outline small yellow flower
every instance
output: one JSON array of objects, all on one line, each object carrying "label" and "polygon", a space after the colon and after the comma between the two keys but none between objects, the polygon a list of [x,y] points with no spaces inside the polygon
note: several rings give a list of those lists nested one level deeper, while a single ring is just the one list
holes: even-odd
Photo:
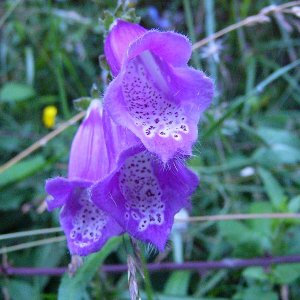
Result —
[{"label": "small yellow flower", "polygon": [[49,105],[51,106],[46,106],[43,110],[43,116],[42,118],[44,126],[48,128],[52,128],[55,124],[55,120],[57,113],[57,108],[55,106]]}]

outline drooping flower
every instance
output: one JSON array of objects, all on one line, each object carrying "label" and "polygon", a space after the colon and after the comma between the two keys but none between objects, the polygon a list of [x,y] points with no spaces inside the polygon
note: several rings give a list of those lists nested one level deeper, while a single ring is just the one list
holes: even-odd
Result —
[{"label": "drooping flower", "polygon": [[121,227],[133,237],[146,242],[154,244],[159,250],[163,251],[174,221],[174,215],[181,209],[189,205],[189,199],[196,188],[198,184],[198,177],[181,163],[172,160],[167,169],[158,158],[154,159],[152,154],[145,150],[143,151],[138,151],[122,162],[119,167],[108,177],[94,185],[91,192],[92,196],[92,201],[100,208],[111,215],[119,223]]},{"label": "drooping flower", "polygon": [[55,208],[62,207],[60,214],[60,222],[67,238],[68,247],[71,254],[86,255],[92,252],[98,251],[111,236],[122,234],[123,230],[113,218],[107,213],[98,208],[91,200],[90,188],[96,181],[101,179],[108,175],[117,167],[117,163],[120,157],[126,157],[126,152],[130,153],[132,147],[137,144],[137,140],[129,131],[114,124],[108,116],[103,110],[100,100],[94,100],[91,104],[89,108],[85,119],[80,126],[73,140],[69,159],[68,178],[58,177],[47,180],[45,188],[48,194],[52,196],[47,202],[49,211]]},{"label": "drooping flower", "polygon": [[104,97],[104,105],[115,122],[127,127],[142,141],[147,150],[158,155],[165,164],[177,154],[191,155],[193,143],[197,140],[198,130],[197,126],[202,112],[208,107],[213,95],[213,85],[210,79],[202,72],[192,68],[187,65],[192,49],[189,40],[183,35],[172,32],[161,32],[154,30],[149,31],[138,25],[118,19],[105,40],[105,55],[115,78],[109,86]]}]

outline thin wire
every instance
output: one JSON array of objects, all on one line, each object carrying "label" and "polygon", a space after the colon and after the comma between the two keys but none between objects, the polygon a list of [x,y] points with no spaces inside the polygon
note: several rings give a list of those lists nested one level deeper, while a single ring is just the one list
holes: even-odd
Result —
[{"label": "thin wire", "polygon": [[299,219],[300,217],[300,213],[261,213],[259,214],[235,214],[221,215],[201,216],[197,216],[185,218],[177,218],[176,217],[175,222],[195,222],[216,221],[221,221],[240,220],[261,219]]},{"label": "thin wire", "polygon": [[59,232],[60,232],[63,230],[59,227],[55,227],[53,228],[48,228],[33,230],[19,232],[11,233],[4,234],[0,235],[0,240],[2,240],[18,238],[37,235],[49,234]]},{"label": "thin wire", "polygon": [[0,174],[14,165],[35,151],[41,147],[44,146],[51,140],[69,127],[84,117],[85,113],[85,111],[81,111],[81,112],[77,114],[67,121],[61,124],[58,128],[46,135],[36,142],[8,161],[0,167]]},{"label": "thin wire", "polygon": [[[258,257],[247,259],[226,258],[218,261],[189,261],[181,263],[168,262],[158,263],[150,263],[146,265],[149,272],[156,272],[180,270],[187,270],[191,271],[225,269],[233,269],[244,268],[254,266],[268,267],[277,264],[281,264],[300,263],[300,255],[289,255],[287,256],[263,257]],[[55,276],[59,276],[63,274],[67,271],[67,267],[47,268],[23,267],[15,267],[8,265],[2,265],[0,268],[0,274],[10,275],[33,276],[50,275]],[[127,271],[128,266],[124,263],[119,265],[104,265],[100,268],[101,272],[116,273],[123,273]]]},{"label": "thin wire", "polygon": [[290,7],[300,5],[300,1],[293,1],[281,5],[275,6],[267,7],[262,11],[259,13],[255,15],[250,16],[243,20],[239,22],[233,24],[199,41],[195,43],[192,47],[193,50],[197,49],[207,44],[211,41],[216,39],[232,31],[237,30],[237,29],[251,24],[256,21],[258,21],[260,16],[261,17],[266,16],[272,13],[276,13]]},{"label": "thin wire", "polygon": [[[300,213],[261,213],[259,214],[233,214],[221,215],[199,216],[194,216],[186,218],[175,218],[175,222],[181,223],[184,222],[188,223],[214,221],[222,221],[239,220],[262,219],[300,219]],[[53,228],[47,228],[20,232],[4,234],[0,235],[0,240],[12,239],[17,238],[38,235],[48,234],[60,232],[63,230],[59,227],[55,227]]]},{"label": "thin wire", "polygon": [[58,242],[65,241],[66,237],[64,236],[61,236],[57,237],[45,239],[29,242],[19,244],[12,246],[0,248],[0,255],[8,253],[26,249],[43,245],[54,243]]}]

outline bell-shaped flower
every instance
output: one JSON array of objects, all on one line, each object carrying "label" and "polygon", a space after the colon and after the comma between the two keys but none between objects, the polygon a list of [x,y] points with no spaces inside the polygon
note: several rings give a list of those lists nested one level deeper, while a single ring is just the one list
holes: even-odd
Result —
[{"label": "bell-shaped flower", "polygon": [[68,172],[68,178],[58,177],[47,180],[45,188],[48,194],[52,196],[47,202],[48,209],[52,210],[55,208],[62,207],[60,214],[60,222],[67,238],[68,247],[71,254],[86,255],[92,252],[98,251],[110,237],[121,234],[123,230],[113,218],[107,213],[98,208],[91,200],[90,188],[97,181],[110,174],[117,166],[118,159],[126,154],[138,141],[131,132],[113,123],[110,118],[103,110],[100,100],[93,100],[87,112],[86,117],[80,126],[73,140],[70,154]]},{"label": "bell-shaped flower", "polygon": [[140,139],[148,151],[156,153],[165,164],[176,155],[192,155],[192,146],[197,139],[198,133],[198,124],[201,114],[210,104],[213,94],[213,83],[203,72],[191,68],[187,64],[191,56],[192,49],[191,44],[185,36],[174,32],[162,32],[155,30],[149,31],[138,25],[121,20],[117,20],[106,38],[104,47],[106,58],[115,78],[110,84],[104,96],[104,106],[115,122],[127,127]]},{"label": "bell-shaped flower", "polygon": [[166,167],[159,159],[155,159],[152,154],[145,150],[143,151],[138,151],[125,159],[113,173],[93,186],[91,192],[92,201],[101,209],[112,216],[118,222],[122,229],[135,238],[154,245],[160,250],[164,249],[166,243],[174,221],[174,215],[181,209],[189,205],[189,199],[199,183],[196,175],[184,166],[182,162],[171,161]]}]

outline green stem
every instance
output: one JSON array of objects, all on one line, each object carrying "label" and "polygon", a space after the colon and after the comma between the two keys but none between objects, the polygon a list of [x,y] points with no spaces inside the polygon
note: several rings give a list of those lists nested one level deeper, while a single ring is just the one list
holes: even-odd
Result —
[{"label": "green stem", "polygon": [[55,72],[58,88],[60,98],[61,102],[62,111],[65,118],[69,118],[70,117],[70,113],[67,100],[67,97],[64,85],[65,80],[64,79],[62,64],[62,58],[60,53],[56,53],[56,65]]},{"label": "green stem", "polygon": [[[190,4],[190,0],[183,0],[184,9],[185,13],[185,17],[188,29],[189,35],[191,39],[193,44],[196,42],[196,37],[194,29],[193,18],[193,17]],[[192,60],[194,65],[196,68],[200,68],[200,62],[198,53],[194,52],[193,52],[192,56]]]},{"label": "green stem", "polygon": [[141,251],[141,261],[143,270],[145,286],[145,290],[147,297],[148,300],[153,300],[153,296],[154,294],[152,286],[149,272],[147,268],[147,265],[146,260],[143,253]]},{"label": "green stem", "polygon": [[[213,35],[215,32],[215,18],[214,7],[215,1],[213,0],[205,0],[205,10],[206,16],[205,21],[206,35],[209,36]],[[217,66],[215,61],[213,57],[209,57],[208,60],[210,74],[213,78],[216,84],[217,80]],[[215,47],[215,42],[216,41],[212,40],[209,43],[209,47],[211,48]]]}]

